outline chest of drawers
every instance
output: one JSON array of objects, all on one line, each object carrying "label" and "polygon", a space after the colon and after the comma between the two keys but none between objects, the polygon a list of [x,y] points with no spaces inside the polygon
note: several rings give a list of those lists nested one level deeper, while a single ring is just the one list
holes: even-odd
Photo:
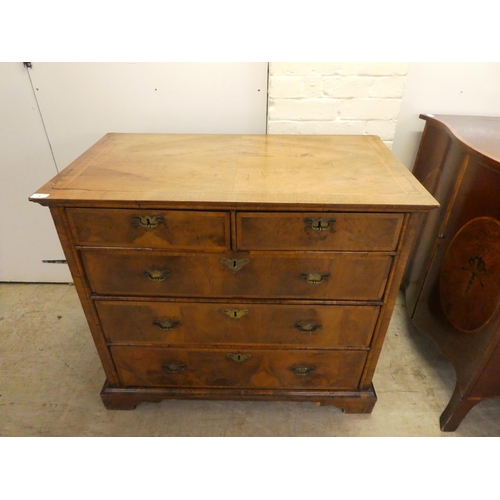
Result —
[{"label": "chest of drawers", "polygon": [[34,195],[30,200],[49,206],[107,378],[100,396],[108,409],[131,409],[141,402],[180,398],[312,401],[318,404],[333,404],[348,412],[371,412],[376,401],[372,380],[419,217],[438,204],[377,137],[365,136],[285,136],[108,134]]}]

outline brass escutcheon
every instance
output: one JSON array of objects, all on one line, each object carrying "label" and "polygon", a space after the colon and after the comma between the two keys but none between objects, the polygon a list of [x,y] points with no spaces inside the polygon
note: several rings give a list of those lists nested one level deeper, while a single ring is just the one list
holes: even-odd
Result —
[{"label": "brass escutcheon", "polygon": [[238,320],[247,314],[248,314],[248,310],[228,309],[223,309],[222,312],[227,315],[230,319]]},{"label": "brass escutcheon", "polygon": [[146,276],[151,280],[156,282],[160,282],[165,280],[166,278],[170,276],[170,272],[167,270],[159,271],[161,270],[146,270],[142,273]]},{"label": "brass escutcheon", "polygon": [[180,326],[180,322],[178,321],[163,321],[155,320],[154,322],[153,320],[153,325],[158,327],[165,331],[169,331],[178,326]]},{"label": "brass escutcheon", "polygon": [[160,215],[161,216],[152,216],[148,215],[144,216],[135,215],[132,217],[133,221],[132,225],[135,227],[141,227],[149,231],[155,228],[164,221],[164,217]]},{"label": "brass escutcheon", "polygon": [[221,258],[220,262],[227,266],[230,269],[234,272],[241,270],[241,268],[249,263],[249,259],[248,258],[240,259],[235,259]]},{"label": "brass escutcheon", "polygon": [[324,218],[305,218],[304,221],[307,226],[318,232],[327,231],[329,228],[331,232],[334,232],[333,225],[336,221],[334,218],[322,219]]},{"label": "brass escutcheon", "polygon": [[322,328],[322,324],[316,324],[303,322],[299,322],[294,325],[294,327],[298,329],[300,332],[308,334],[308,333],[312,333],[321,328]]},{"label": "brass escutcheon", "polygon": [[162,368],[169,373],[173,374],[180,373],[186,370],[187,366],[185,363],[181,363],[173,362],[171,363],[164,363],[162,364]]},{"label": "brass escutcheon", "polygon": [[303,273],[299,276],[310,284],[317,285],[325,281],[330,277],[330,273]]},{"label": "brass escutcheon", "polygon": [[251,355],[249,354],[237,354],[229,353],[225,356],[228,358],[236,362],[238,362],[240,363],[251,357]]},{"label": "brass escutcheon", "polygon": [[300,376],[304,376],[308,375],[314,371],[315,370],[315,366],[311,365],[297,365],[299,366],[294,366],[290,368],[296,375]]}]

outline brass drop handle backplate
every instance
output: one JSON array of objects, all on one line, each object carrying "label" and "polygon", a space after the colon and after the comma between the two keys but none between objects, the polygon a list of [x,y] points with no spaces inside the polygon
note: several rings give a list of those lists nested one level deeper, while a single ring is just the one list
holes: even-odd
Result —
[{"label": "brass drop handle backplate", "polygon": [[221,258],[220,262],[227,266],[228,268],[234,272],[241,270],[243,266],[247,265],[249,263],[249,259],[247,258],[239,259],[235,259]]},{"label": "brass drop handle backplate", "polygon": [[157,282],[159,282],[163,281],[168,277],[170,276],[170,271],[166,270],[145,270],[142,274],[146,276],[151,280]]},{"label": "brass drop handle backplate", "polygon": [[172,362],[168,363],[164,363],[162,364],[162,368],[167,372],[171,374],[174,374],[184,372],[188,366],[184,363]]},{"label": "brass drop handle backplate", "polygon": [[248,310],[244,309],[243,310],[233,309],[223,309],[222,312],[230,318],[236,320],[238,320],[247,314],[248,314]]},{"label": "brass drop handle backplate", "polygon": [[135,227],[141,227],[149,231],[154,229],[160,224],[165,221],[163,216],[153,215],[154,216],[148,215],[143,216],[137,215],[132,216],[133,221],[132,225]]},{"label": "brass drop handle backplate", "polygon": [[174,329],[175,327],[180,326],[180,322],[178,321],[163,321],[155,320],[154,322],[153,320],[153,325],[158,327],[165,331],[170,331]]},{"label": "brass drop handle backplate", "polygon": [[290,368],[297,376],[306,376],[310,374],[315,370],[315,366],[311,365],[298,365]]},{"label": "brass drop handle backplate", "polygon": [[304,221],[308,227],[312,228],[315,231],[319,233],[325,231],[330,230],[330,232],[334,232],[333,226],[336,221],[334,218],[322,219],[324,218],[305,218]]},{"label": "brass drop handle backplate", "polygon": [[235,353],[228,353],[226,356],[227,358],[240,363],[250,358],[252,356],[249,354],[242,354],[238,353],[234,354]]},{"label": "brass drop handle backplate", "polygon": [[308,334],[316,331],[321,328],[323,328],[321,324],[306,322],[299,322],[294,325],[294,327],[298,329],[300,332]]},{"label": "brass drop handle backplate", "polygon": [[317,285],[325,281],[330,277],[330,273],[301,273],[300,277],[310,284]]}]

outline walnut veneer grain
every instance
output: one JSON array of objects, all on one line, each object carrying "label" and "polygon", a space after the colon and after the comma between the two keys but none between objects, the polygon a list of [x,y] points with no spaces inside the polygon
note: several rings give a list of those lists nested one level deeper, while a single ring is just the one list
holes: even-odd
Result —
[{"label": "walnut veneer grain", "polygon": [[305,401],[336,405],[348,412],[371,412],[376,400],[372,379],[420,215],[437,206],[437,202],[375,136],[309,136],[108,134],[29,199],[50,207],[107,379],[100,396],[108,409],[131,409],[141,402],[175,398],[196,398]]},{"label": "walnut veneer grain", "polygon": [[442,431],[454,431],[473,406],[486,398],[500,396],[500,374],[498,367],[500,356],[500,235],[500,117],[436,115],[420,115],[426,122],[413,172],[441,204],[440,209],[427,214],[420,229],[404,281],[408,311],[415,325],[435,341],[443,354],[452,364],[456,372],[456,388],[440,420]]}]

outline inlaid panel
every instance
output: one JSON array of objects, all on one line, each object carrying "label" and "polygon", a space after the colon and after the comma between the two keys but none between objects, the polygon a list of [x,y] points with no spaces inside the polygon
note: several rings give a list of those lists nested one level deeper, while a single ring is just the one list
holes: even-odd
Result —
[{"label": "inlaid panel", "polygon": [[475,218],[468,223],[456,234],[447,251],[441,267],[439,283],[441,302],[445,314],[449,321],[459,330],[465,332],[472,332],[484,327],[494,315],[500,304],[500,221],[489,217]]}]

